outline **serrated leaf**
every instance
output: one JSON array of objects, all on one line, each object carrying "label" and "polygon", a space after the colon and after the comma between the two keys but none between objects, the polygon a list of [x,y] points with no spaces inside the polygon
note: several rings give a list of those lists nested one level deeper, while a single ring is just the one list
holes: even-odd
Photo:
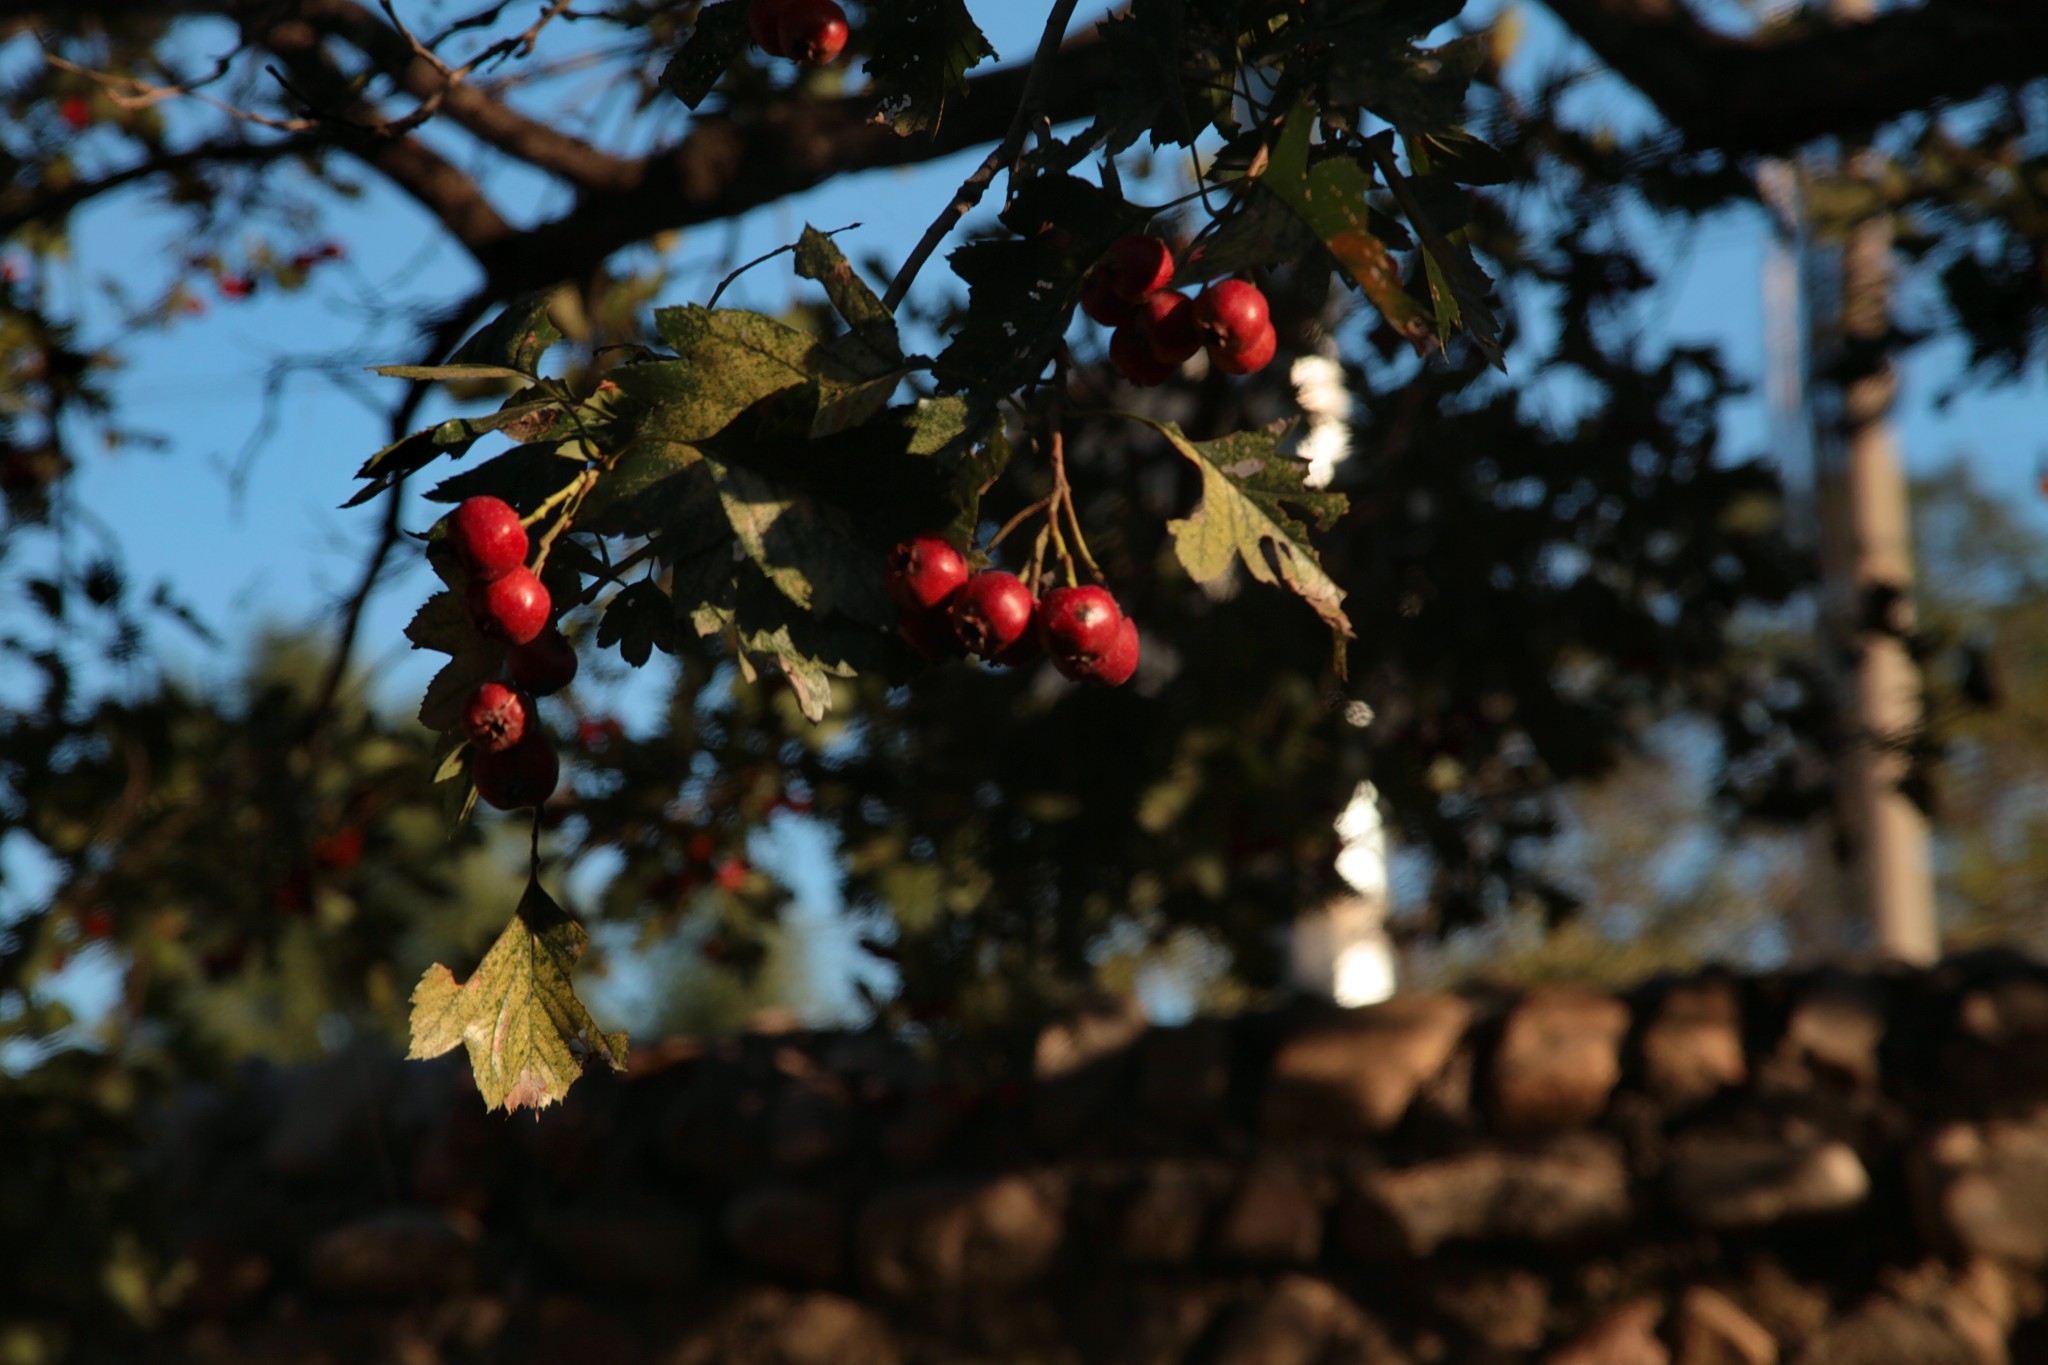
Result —
[{"label": "serrated leaf", "polygon": [[442,481],[424,496],[433,503],[456,504],[474,496],[487,495],[502,499],[524,515],[582,476],[584,465],[581,443],[520,445],[497,455],[476,467]]},{"label": "serrated leaf", "polygon": [[514,917],[467,981],[459,983],[444,964],[429,966],[412,994],[409,1057],[422,1060],[440,1056],[460,1045],[466,1049],[478,1087],[488,1109],[539,1109],[560,1101],[581,1073],[587,1057],[603,1057],[616,1071],[626,1068],[627,1034],[602,1032],[573,988],[573,970],[588,944],[587,932],[549,897],[536,880],[530,880]]},{"label": "serrated leaf", "polygon": [[388,377],[434,382],[448,382],[503,379],[518,380],[531,378],[523,372],[503,366],[477,364],[451,365],[438,366],[402,365],[388,365],[371,367],[373,373]]},{"label": "serrated leaf", "polygon": [[862,35],[869,52],[863,66],[880,97],[879,116],[901,136],[933,129],[941,122],[947,100],[966,90],[965,72],[996,54],[961,0],[875,0],[867,6]]},{"label": "serrated leaf", "polygon": [[1305,487],[1306,463],[1280,453],[1276,436],[1268,431],[1248,431],[1206,442],[1191,441],[1175,424],[1140,417],[1197,467],[1203,480],[1200,500],[1190,516],[1167,523],[1180,563],[1198,583],[1216,582],[1238,565],[1260,582],[1288,587],[1307,602],[1332,629],[1339,672],[1343,672],[1343,642],[1355,634],[1342,605],[1345,594],[1324,569],[1296,512],[1309,518],[1317,530],[1328,530],[1349,506],[1344,496]]},{"label": "serrated leaf", "polygon": [[596,639],[599,648],[618,647],[622,658],[636,668],[646,664],[655,646],[671,654],[676,647],[674,606],[668,594],[654,581],[642,580],[626,586],[610,603],[599,626]]},{"label": "serrated leaf", "polygon": [[460,458],[482,436],[511,426],[530,415],[559,406],[555,398],[529,400],[509,401],[496,412],[480,417],[451,418],[410,435],[374,454],[358,471],[356,477],[371,481],[342,505],[345,509],[362,504],[438,457]]},{"label": "serrated leaf", "polygon": [[749,40],[746,11],[750,0],[729,0],[725,3],[707,5],[699,11],[695,28],[686,42],[665,67],[660,84],[694,111],[744,52]]},{"label": "serrated leaf", "polygon": [[799,241],[795,260],[797,275],[821,283],[836,312],[851,330],[851,338],[859,343],[859,349],[848,348],[843,360],[854,367],[865,359],[869,375],[878,376],[901,368],[904,360],[895,319],[830,238],[807,225]]},{"label": "serrated leaf", "polygon": [[1417,138],[1432,170],[1460,184],[1471,186],[1502,184],[1511,181],[1515,175],[1514,167],[1505,155],[1481,139],[1461,129],[1450,129]]},{"label": "serrated leaf", "polygon": [[821,616],[838,612],[879,627],[893,621],[894,613],[883,589],[875,552],[861,545],[830,509],[801,492],[781,486],[754,470],[712,462],[727,519],[742,550],[766,580],[794,605]]},{"label": "serrated leaf", "polygon": [[687,307],[664,308],[656,312],[657,329],[678,358],[621,367],[613,372],[623,402],[639,410],[641,434],[688,443],[702,442],[722,431],[737,417],[767,397],[811,384],[814,337],[754,312]]},{"label": "serrated leaf", "polygon": [[642,536],[674,528],[687,520],[716,520],[715,485],[698,447],[673,440],[641,439],[620,454],[585,498],[577,514],[577,528],[596,534]]},{"label": "serrated leaf", "polygon": [[503,669],[504,653],[502,646],[480,644],[453,655],[429,683],[418,714],[420,724],[439,733],[450,733],[459,729],[462,706],[471,692],[482,683],[496,679]]},{"label": "serrated leaf", "polygon": [[429,649],[452,655],[480,647],[483,639],[469,619],[465,605],[456,591],[444,590],[433,595],[425,601],[405,628],[404,633],[415,649]]},{"label": "serrated leaf", "polygon": [[536,377],[540,359],[562,336],[547,314],[552,290],[525,296],[508,305],[499,315],[464,342],[447,362],[449,366],[478,366],[508,368],[522,376]]},{"label": "serrated leaf", "polygon": [[1152,147],[1190,145],[1211,126],[1232,127],[1232,88],[1236,78],[1234,60],[1236,53],[1235,35],[1204,26],[1191,7],[1173,0],[1137,0],[1125,11],[1107,16],[1098,26],[1098,36],[1111,52],[1110,64],[1120,78],[1100,95],[1096,121],[1080,141],[1089,146],[1099,140],[1110,155],[1128,149],[1143,135]]},{"label": "serrated leaf", "polygon": [[1479,266],[1461,233],[1441,231],[1410,182],[1388,158],[1382,166],[1391,190],[1418,239],[1426,259],[1428,278],[1444,335],[1450,323],[1461,324],[1472,341],[1494,366],[1505,369],[1499,322],[1486,298],[1492,283]]}]

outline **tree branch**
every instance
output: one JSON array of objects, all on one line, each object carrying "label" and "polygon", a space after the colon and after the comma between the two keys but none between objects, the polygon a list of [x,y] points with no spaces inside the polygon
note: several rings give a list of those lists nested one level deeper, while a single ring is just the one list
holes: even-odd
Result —
[{"label": "tree branch", "polygon": [[1546,5],[1610,67],[1647,96],[1691,144],[1736,153],[1783,151],[1825,135],[1855,135],[1900,115],[2048,73],[2048,7],[2037,0],[1930,0],[1924,7],[1891,10],[1867,21],[1843,24],[1816,22],[1757,37],[1736,37],[1705,27],[1682,0],[1545,0]]}]

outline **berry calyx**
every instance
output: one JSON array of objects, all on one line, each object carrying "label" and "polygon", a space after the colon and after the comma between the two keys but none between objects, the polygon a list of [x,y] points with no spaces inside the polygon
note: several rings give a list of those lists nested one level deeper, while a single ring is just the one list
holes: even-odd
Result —
[{"label": "berry calyx", "polygon": [[496,578],[522,566],[529,550],[528,536],[517,512],[503,500],[488,495],[466,499],[450,515],[447,525],[447,539],[473,574],[482,579]]},{"label": "berry calyx", "polygon": [[788,0],[749,0],[748,19],[749,34],[753,43],[772,56],[785,57],[789,55],[783,45],[780,30],[783,16],[788,7]]},{"label": "berry calyx", "polygon": [[1227,350],[1213,345],[1208,349],[1212,364],[1221,372],[1234,375],[1246,375],[1261,369],[1273,359],[1277,349],[1277,337],[1275,329],[1269,324],[1235,350]]},{"label": "berry calyx", "polygon": [[1173,277],[1174,263],[1170,249],[1159,239],[1132,233],[1119,239],[1110,246],[1099,268],[1104,274],[1113,293],[1126,301],[1135,303],[1167,285]]},{"label": "berry calyx", "polygon": [[535,726],[517,743],[503,751],[478,753],[472,766],[471,776],[480,799],[497,809],[508,810],[539,806],[552,795],[559,781],[560,767],[558,755],[544,732]]},{"label": "berry calyx", "polygon": [[1088,585],[1055,588],[1042,599],[1038,615],[1038,635],[1048,655],[1062,672],[1074,677],[1074,668],[1093,663],[1113,647],[1124,616],[1113,596],[1103,587]]},{"label": "berry calyx", "polygon": [[551,600],[547,589],[532,571],[522,567],[495,578],[473,581],[469,589],[467,604],[474,624],[483,635],[514,645],[523,645],[537,638],[550,622]]},{"label": "berry calyx", "polygon": [[1107,270],[1096,268],[1085,275],[1079,302],[1081,309],[1090,319],[1103,326],[1113,328],[1119,327],[1133,320],[1136,315],[1136,308],[1131,302],[1120,297],[1112,288]]},{"label": "berry calyx", "polygon": [[507,655],[508,672],[517,685],[535,696],[551,695],[568,686],[578,672],[578,656],[559,628],[550,626],[532,641],[512,648]]},{"label": "berry calyx", "polygon": [[1214,360],[1235,356],[1259,341],[1260,337],[1271,330],[1268,301],[1256,286],[1239,279],[1225,279],[1209,285],[1195,301],[1195,321]]},{"label": "berry calyx", "polygon": [[1197,324],[1192,301],[1176,291],[1162,290],[1152,294],[1137,305],[1136,324],[1158,362],[1177,367],[1192,357],[1203,345],[1203,333]]},{"label": "berry calyx", "polygon": [[511,748],[523,739],[532,721],[532,701],[521,692],[497,682],[484,682],[474,689],[465,703],[461,717],[464,734],[479,753],[497,753]]},{"label": "berry calyx", "polygon": [[1177,367],[1160,361],[1154,354],[1150,342],[1137,323],[1133,322],[1117,329],[1112,335],[1109,351],[1111,362],[1124,378],[1134,384],[1146,387],[1161,385],[1175,373]]},{"label": "berry calyx", "polygon": [[1077,669],[1068,675],[1078,680],[1109,686],[1121,686],[1135,674],[1139,661],[1139,635],[1134,620],[1124,616],[1117,627],[1116,635],[1109,649],[1091,664]]},{"label": "berry calyx", "polygon": [[778,38],[784,55],[804,65],[819,66],[827,65],[837,59],[848,41],[849,31],[844,11],[835,0],[788,0],[783,7],[778,29]]},{"label": "berry calyx", "polygon": [[896,546],[887,558],[886,583],[891,600],[907,612],[939,607],[969,579],[970,571],[965,559],[957,549],[942,538],[927,535],[913,538]]},{"label": "berry calyx", "polygon": [[975,574],[959,591],[949,610],[955,636],[964,649],[987,660],[995,660],[1030,632],[1037,604],[1029,587],[1014,574],[993,570]]}]

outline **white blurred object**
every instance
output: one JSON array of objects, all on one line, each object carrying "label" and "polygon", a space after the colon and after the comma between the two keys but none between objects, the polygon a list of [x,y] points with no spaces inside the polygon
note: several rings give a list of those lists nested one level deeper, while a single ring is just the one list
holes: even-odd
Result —
[{"label": "white blurred object", "polygon": [[1347,387],[1341,365],[1332,357],[1312,353],[1294,360],[1289,376],[1296,392],[1296,399],[1308,422],[1297,452],[1310,465],[1303,481],[1310,487],[1322,488],[1331,481],[1336,467],[1351,454],[1348,421],[1353,411],[1353,399]]},{"label": "white blurred object", "polygon": [[1387,838],[1375,787],[1364,781],[1334,823],[1341,845],[1335,868],[1354,894],[1335,898],[1318,910],[1300,916],[1292,927],[1289,940],[1290,980],[1297,990],[1351,1008],[1390,998],[1396,987],[1394,944],[1384,928],[1390,903]]}]

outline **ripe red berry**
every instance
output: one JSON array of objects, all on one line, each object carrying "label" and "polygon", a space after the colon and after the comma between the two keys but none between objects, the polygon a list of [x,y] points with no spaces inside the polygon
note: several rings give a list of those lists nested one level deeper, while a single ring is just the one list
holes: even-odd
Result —
[{"label": "ripe red berry", "polygon": [[478,753],[473,763],[471,775],[480,799],[497,809],[510,810],[541,805],[552,795],[559,781],[560,768],[558,755],[545,733],[535,726],[518,743],[503,751]]},{"label": "ripe red berry", "polygon": [[836,60],[847,44],[849,33],[844,11],[835,0],[786,0],[778,27],[778,36],[784,55],[804,65],[823,66]]},{"label": "ripe red berry", "polygon": [[1270,325],[1268,302],[1262,292],[1254,285],[1239,279],[1224,279],[1205,288],[1195,303],[1195,320],[1212,352],[1219,349],[1226,353],[1236,353]]},{"label": "ripe red berry", "polygon": [[94,941],[103,941],[112,937],[114,932],[114,922],[111,914],[103,908],[94,907],[84,912],[80,919],[81,931],[86,939]]},{"label": "ripe red berry", "polygon": [[551,695],[568,686],[578,672],[578,656],[559,628],[550,626],[531,642],[513,647],[507,654],[508,670],[515,684],[535,695]]},{"label": "ripe red berry", "polygon": [[496,682],[484,682],[473,690],[463,707],[462,722],[465,735],[479,752],[495,753],[511,748],[524,737],[533,719],[532,701],[519,691]]},{"label": "ripe red berry", "polygon": [[1153,353],[1150,343],[1136,322],[1118,328],[1113,334],[1108,354],[1116,369],[1131,383],[1146,387],[1161,385],[1175,373],[1177,367],[1160,361]]},{"label": "ripe red berry", "polygon": [[217,282],[217,288],[222,297],[232,300],[246,299],[253,292],[254,284],[248,277],[237,274],[228,274],[220,277]]},{"label": "ripe red berry", "polygon": [[1137,305],[1136,325],[1146,340],[1155,359],[1162,364],[1178,367],[1202,348],[1204,337],[1196,322],[1192,301],[1176,291],[1162,290],[1154,293]]},{"label": "ripe red berry", "polygon": [[748,23],[750,37],[754,44],[773,56],[786,57],[788,53],[783,46],[780,30],[783,13],[788,7],[788,0],[749,0]]},{"label": "ripe red berry", "polygon": [[92,122],[92,107],[88,98],[80,94],[72,94],[63,98],[59,105],[59,119],[72,131],[81,131]]},{"label": "ripe red berry", "polygon": [[360,861],[365,842],[365,834],[361,825],[349,825],[316,839],[312,847],[313,857],[318,866],[331,872],[345,872],[355,867]]},{"label": "ripe red berry", "polygon": [[890,553],[887,565],[887,589],[892,600],[907,612],[938,607],[968,580],[970,571],[964,557],[948,541],[927,534],[897,545]]},{"label": "ripe red berry", "polygon": [[984,571],[971,577],[953,600],[950,611],[955,637],[968,652],[993,661],[1029,633],[1037,605],[1029,587],[1015,575],[1001,571]]},{"label": "ripe red berry", "polygon": [[1127,616],[1120,621],[1112,646],[1091,665],[1068,674],[1078,680],[1109,686],[1121,686],[1135,674],[1139,661],[1139,635],[1134,621]]},{"label": "ripe red berry", "polygon": [[535,639],[549,625],[551,600],[547,589],[531,571],[522,567],[496,578],[473,581],[468,593],[468,605],[472,620],[482,634],[514,645],[521,645]]},{"label": "ripe red berry", "polygon": [[1174,274],[1174,262],[1170,249],[1159,239],[1132,233],[1120,238],[1110,246],[1099,268],[1106,275],[1111,290],[1120,298],[1135,303],[1168,284]]},{"label": "ripe red berry", "polygon": [[1250,374],[1262,368],[1273,360],[1277,347],[1276,330],[1269,323],[1233,351],[1212,345],[1209,349],[1212,364],[1221,372],[1234,375]]},{"label": "ripe red berry", "polygon": [[1136,314],[1135,306],[1115,293],[1106,270],[1097,267],[1084,277],[1080,301],[1081,310],[1095,322],[1105,327],[1116,328],[1132,321]]},{"label": "ripe red berry", "polygon": [[495,578],[523,566],[529,548],[528,536],[517,512],[503,500],[488,495],[468,498],[450,514],[447,524],[447,538],[474,575],[483,579]]},{"label": "ripe red berry", "polygon": [[1097,585],[1055,588],[1042,599],[1038,615],[1038,635],[1046,651],[1060,671],[1074,677],[1073,668],[1092,662],[1112,649],[1124,616],[1111,593]]}]

